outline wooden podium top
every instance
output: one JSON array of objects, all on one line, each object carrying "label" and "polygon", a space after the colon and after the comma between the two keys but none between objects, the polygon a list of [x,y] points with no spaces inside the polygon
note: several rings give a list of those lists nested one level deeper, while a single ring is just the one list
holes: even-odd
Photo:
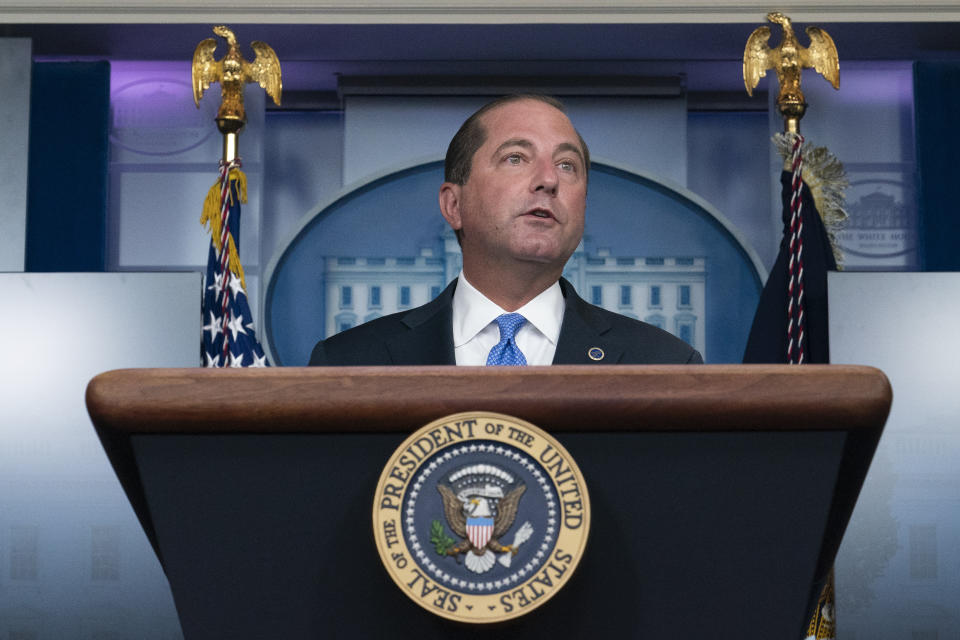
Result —
[{"label": "wooden podium top", "polygon": [[[106,372],[92,379],[87,390],[87,406],[97,429],[118,433],[310,433],[370,431],[410,431],[441,416],[469,410],[492,410],[510,414],[557,431],[614,431],[841,430],[882,428],[893,396],[884,373],[872,367],[839,365],[608,366],[495,367],[381,367],[229,369],[131,369]],[[594,418],[587,425],[583,416]]]}]

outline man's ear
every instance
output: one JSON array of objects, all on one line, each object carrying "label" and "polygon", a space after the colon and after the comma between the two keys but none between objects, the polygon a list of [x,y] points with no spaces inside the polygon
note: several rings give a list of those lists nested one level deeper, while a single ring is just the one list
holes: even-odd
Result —
[{"label": "man's ear", "polygon": [[461,186],[450,182],[444,182],[441,187],[439,193],[439,204],[442,215],[454,231],[459,231],[462,226],[462,222],[460,212],[460,199],[462,188]]}]

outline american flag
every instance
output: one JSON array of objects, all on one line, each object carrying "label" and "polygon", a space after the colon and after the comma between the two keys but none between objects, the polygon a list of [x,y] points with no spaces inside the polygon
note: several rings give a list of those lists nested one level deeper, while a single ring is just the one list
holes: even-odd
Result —
[{"label": "american flag", "polygon": [[237,250],[239,239],[240,204],[246,201],[246,177],[240,169],[240,161],[236,159],[228,163],[221,163],[219,180],[211,189],[205,202],[201,223],[210,225],[211,237],[202,303],[203,328],[202,337],[202,354],[204,367],[268,367],[264,352],[256,337],[253,320],[246,293],[244,276]]}]

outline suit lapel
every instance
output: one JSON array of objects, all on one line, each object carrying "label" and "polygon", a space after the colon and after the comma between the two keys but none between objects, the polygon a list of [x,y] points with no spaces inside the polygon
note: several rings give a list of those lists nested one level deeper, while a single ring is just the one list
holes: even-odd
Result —
[{"label": "suit lapel", "polygon": [[565,301],[565,311],[553,364],[615,364],[620,360],[623,350],[617,343],[614,336],[609,334],[611,327],[606,319],[578,296],[569,282],[562,278],[560,282]]},{"label": "suit lapel", "polygon": [[387,346],[393,365],[455,365],[455,359],[452,332],[452,300],[457,281],[455,279],[438,297],[425,305],[412,310],[403,317],[401,321],[409,330],[387,341]]}]

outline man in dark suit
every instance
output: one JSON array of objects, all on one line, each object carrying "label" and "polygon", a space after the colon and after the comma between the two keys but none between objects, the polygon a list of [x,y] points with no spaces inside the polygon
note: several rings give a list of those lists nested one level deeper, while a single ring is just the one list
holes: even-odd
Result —
[{"label": "man in dark suit", "polygon": [[319,342],[311,356],[310,365],[549,364],[678,364],[703,362],[698,352],[681,340],[653,326],[585,303],[561,275],[564,266],[583,236],[590,151],[565,114],[561,103],[546,96],[524,95],[497,99],[479,110],[464,123],[448,147],[439,201],[442,215],[456,233],[463,253],[463,271],[437,298],[422,307],[377,319]]}]

